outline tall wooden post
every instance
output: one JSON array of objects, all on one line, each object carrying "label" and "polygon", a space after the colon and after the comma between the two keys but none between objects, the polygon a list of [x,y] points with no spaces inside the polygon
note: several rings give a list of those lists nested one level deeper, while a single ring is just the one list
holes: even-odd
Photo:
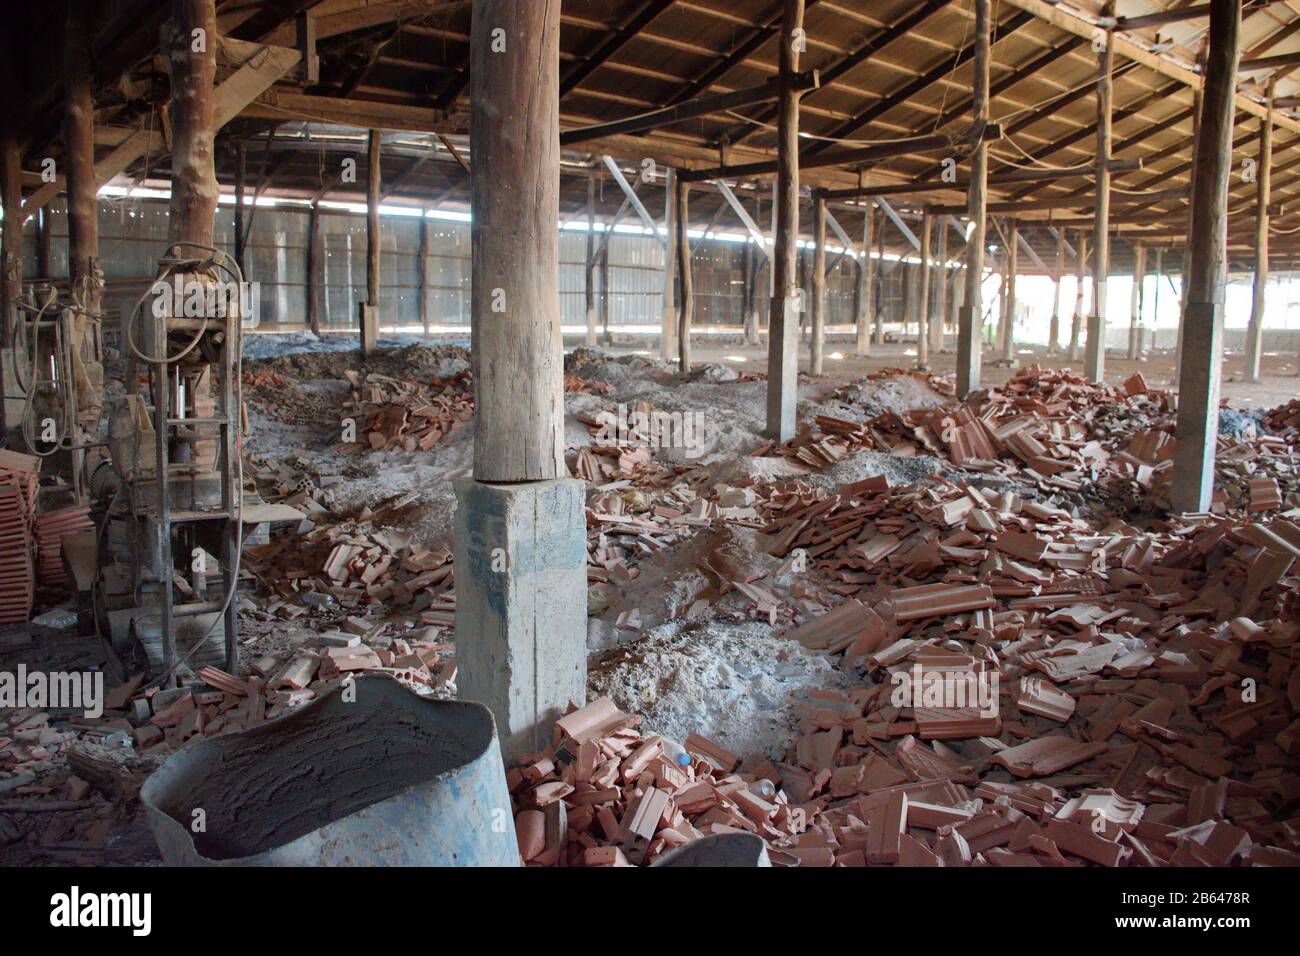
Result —
[{"label": "tall wooden post", "polygon": [[67,187],[68,227],[68,258],[70,286],[89,312],[98,313],[102,278],[99,269],[99,241],[96,190],[94,178],[94,118],[92,64],[89,55],[94,7],[83,0],[74,0],[69,6],[67,23],[65,69],[67,92],[63,125],[65,150],[64,165]]},{"label": "tall wooden post", "polygon": [[418,255],[418,279],[419,315],[424,335],[428,337],[430,333],[431,321],[431,309],[429,289],[430,283],[430,262],[429,258],[430,240],[429,233],[430,229],[428,216],[422,215],[420,221],[420,231]]},{"label": "tall wooden post", "polygon": [[866,356],[870,353],[871,335],[871,328],[875,310],[875,281],[877,262],[872,255],[874,210],[874,203],[868,201],[863,213],[863,226],[862,257],[859,262],[858,275],[858,293],[856,323],[856,338],[855,351],[858,356]]},{"label": "tall wooden post", "polygon": [[1016,361],[1015,338],[1015,319],[1019,232],[1018,221],[1014,218],[1009,222],[1008,245],[1006,253],[1006,282],[1004,294],[1004,310],[1001,341],[1002,357],[1003,363],[1012,364]]},{"label": "tall wooden post", "polygon": [[928,205],[924,210],[922,220],[919,274],[919,293],[917,355],[916,368],[928,370],[930,362],[931,314],[931,296],[932,274],[931,251],[933,235],[933,217]]},{"label": "tall wooden post", "polygon": [[560,0],[473,0],[470,43],[471,249],[471,350],[476,416],[473,479],[456,482],[458,504],[453,531],[460,696],[490,707],[506,761],[546,748],[566,705],[586,703],[586,551],[583,483],[565,477],[562,332],[559,290],[559,70]]},{"label": "tall wooden post", "polygon": [[949,229],[945,220],[938,223],[939,239],[939,251],[936,265],[937,273],[937,302],[931,324],[931,340],[930,347],[932,356],[942,351],[944,346],[944,327],[947,320],[949,292],[949,274],[948,261]]},{"label": "tall wooden post", "polygon": [[873,345],[883,346],[885,339],[884,323],[885,319],[882,298],[882,282],[885,246],[883,212],[874,209],[872,213],[877,253],[871,291],[871,304],[873,332]]},{"label": "tall wooden post", "polygon": [[1053,304],[1049,327],[1047,353],[1050,357],[1055,355],[1059,346],[1060,322],[1060,312],[1062,301],[1062,282],[1064,269],[1065,249],[1065,229],[1057,229],[1057,249],[1055,266]]},{"label": "tall wooden post", "polygon": [[814,255],[811,297],[812,317],[810,375],[819,376],[824,373],[824,357],[826,302],[826,206],[824,197],[817,193],[814,198]]},{"label": "tall wooden post", "polygon": [[[211,244],[218,193],[213,154],[215,53],[218,38],[213,0],[173,0],[173,20],[169,46],[172,101],[171,116],[172,162],[173,172],[169,210],[169,240],[174,243],[183,241]],[[198,50],[193,30],[203,30],[202,50]]]},{"label": "tall wooden post", "polygon": [[360,311],[360,325],[361,347],[363,359],[376,349],[380,319],[381,295],[381,261],[382,239],[379,211],[381,180],[381,130],[371,129],[368,136],[367,163],[367,230],[366,257],[367,295],[366,302]]},{"label": "tall wooden post", "polygon": [[[984,251],[986,240],[986,189],[988,168],[987,147],[981,138],[972,152],[970,163],[969,216],[974,227],[968,241],[966,287],[963,305],[958,324],[957,395],[962,399],[981,386],[981,348],[980,325],[982,317],[981,284],[984,268]],[[978,127],[989,121],[990,32],[991,27],[990,0],[974,0],[974,58],[972,84],[973,123]]]},{"label": "tall wooden post", "polygon": [[670,362],[676,357],[676,299],[674,274],[676,266],[676,171],[670,168],[666,174],[665,191],[665,228],[667,241],[664,253],[664,275],[661,326],[660,356],[663,361]]},{"label": "tall wooden post", "polygon": [[1179,512],[1207,512],[1211,506],[1214,481],[1214,459],[1217,442],[1224,297],[1227,269],[1227,194],[1231,168],[1235,83],[1240,47],[1241,0],[1212,0],[1202,112],[1190,206],[1191,219],[1188,278],[1173,471],[1170,488],[1170,505]]},{"label": "tall wooden post", "polygon": [[611,345],[613,341],[610,326],[612,295],[610,273],[610,256],[613,243],[611,235],[611,241],[604,244],[599,257],[600,278],[599,283],[600,292],[599,299],[599,319],[601,331],[601,337],[605,345]]},{"label": "tall wooden post", "polygon": [[761,266],[760,256],[755,242],[750,238],[745,242],[743,257],[743,297],[742,313],[745,344],[750,345],[758,343],[757,288],[758,273]]},{"label": "tall wooden post", "polygon": [[[0,233],[0,347],[10,348],[10,330],[13,324],[16,307],[21,292],[22,272],[22,234],[21,145],[12,128],[0,129],[0,202],[3,206],[4,217]],[[4,402],[0,399],[0,416],[3,415]]]},{"label": "tall wooden post", "polygon": [[585,284],[584,293],[586,330],[585,344],[594,347],[597,343],[597,332],[594,283],[594,271],[595,267],[594,256],[594,235],[596,184],[594,177],[587,180],[587,231],[585,247],[585,267],[584,272]]},{"label": "tall wooden post", "polygon": [[1266,296],[1269,267],[1269,207],[1271,200],[1271,183],[1273,140],[1275,80],[1270,80],[1268,91],[1268,116],[1261,121],[1260,157],[1257,172],[1257,195],[1255,225],[1255,264],[1252,291],[1252,304],[1246,338],[1245,380],[1256,383],[1260,377]]},{"label": "tall wooden post", "polygon": [[1152,311],[1152,317],[1148,342],[1150,347],[1154,352],[1158,343],[1160,291],[1164,277],[1163,264],[1163,248],[1157,248],[1155,260],[1154,287]]},{"label": "tall wooden post", "polygon": [[693,277],[691,267],[692,252],[689,240],[689,192],[690,184],[679,177],[676,181],[676,220],[677,240],[676,245],[679,294],[677,331],[679,370],[682,375],[688,374],[691,368],[692,357],[691,348],[691,333],[693,318]]},{"label": "tall wooden post", "polygon": [[[1110,166],[1112,130],[1114,39],[1113,30],[1106,30],[1104,48],[1099,54],[1099,74],[1097,88],[1096,196],[1094,210],[1094,289],[1086,342],[1085,375],[1091,382],[1100,383],[1104,380],[1106,349],[1106,313],[1110,252]],[[1103,7],[1103,15],[1113,16],[1115,8],[1113,1]]]},{"label": "tall wooden post", "polygon": [[[1189,207],[1188,221],[1188,240],[1183,246],[1179,276],[1180,288],[1179,320],[1177,330],[1174,359],[1174,382],[1180,380],[1189,286],[1191,216]],[[1192,144],[1199,143],[1201,127],[1204,117],[1204,102],[1205,90],[1203,86],[1193,92],[1193,129]],[[1191,166],[1191,178],[1195,180],[1196,170],[1200,155],[1200,151],[1194,148]],[[1206,68],[1203,51],[1198,60],[1201,66],[1202,76]]]},{"label": "tall wooden post", "polygon": [[1076,236],[1076,298],[1074,312],[1072,316],[1070,337],[1067,355],[1068,361],[1078,361],[1081,331],[1085,316],[1085,284],[1087,276],[1087,234],[1081,231]]},{"label": "tall wooden post", "polygon": [[1133,251],[1134,261],[1134,271],[1130,305],[1131,315],[1127,357],[1131,361],[1137,359],[1141,350],[1143,309],[1143,287],[1146,271],[1146,247],[1140,242],[1135,242]]},{"label": "tall wooden post", "polygon": [[[312,333],[319,335],[321,331],[319,314],[320,308],[319,304],[321,291],[320,270],[320,258],[321,230],[320,215],[317,206],[313,204],[309,213],[307,231],[306,274],[306,288],[305,292],[307,324]],[[424,219],[421,224],[423,230]]]},{"label": "tall wooden post", "polygon": [[777,193],[776,213],[778,224],[773,260],[773,289],[769,325],[769,347],[766,428],[768,437],[783,442],[794,437],[796,429],[799,323],[795,309],[794,280],[796,265],[799,207],[799,92],[794,88],[793,75],[798,69],[805,0],[785,0],[779,52],[780,82]]}]

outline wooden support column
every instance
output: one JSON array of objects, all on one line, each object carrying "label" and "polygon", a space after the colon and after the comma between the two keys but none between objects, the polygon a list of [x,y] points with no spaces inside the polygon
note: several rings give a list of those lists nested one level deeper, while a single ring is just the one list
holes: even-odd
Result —
[{"label": "wooden support column", "polygon": [[429,289],[430,282],[429,239],[430,220],[422,214],[420,221],[420,230],[418,256],[418,279],[419,315],[424,334],[427,338],[430,334],[431,320],[431,313]]},{"label": "wooden support column", "polygon": [[1226,278],[1227,195],[1231,168],[1235,83],[1240,50],[1241,0],[1212,0],[1200,133],[1195,143],[1196,161],[1190,206],[1189,267],[1181,367],[1178,382],[1178,406],[1173,472],[1170,487],[1170,506],[1178,512],[1205,512],[1210,509],[1213,493],[1222,351],[1222,326]]},{"label": "wooden support column", "polygon": [[1137,359],[1142,347],[1143,284],[1146,272],[1146,263],[1145,246],[1137,241],[1134,245],[1134,272],[1130,306],[1131,310],[1130,330],[1127,356],[1130,361]]},{"label": "wooden support column", "polygon": [[321,228],[320,215],[317,206],[313,204],[309,214],[307,233],[306,272],[306,288],[305,292],[307,324],[311,332],[317,335],[321,334],[320,317],[320,298],[323,290],[320,275],[320,262]]},{"label": "wooden support column", "polygon": [[1160,289],[1164,277],[1163,262],[1163,248],[1156,249],[1153,302],[1149,341],[1149,349],[1155,350],[1158,343],[1159,319]]},{"label": "wooden support column", "polygon": [[610,278],[610,250],[613,242],[611,236],[611,242],[605,243],[601,251],[599,264],[600,272],[599,320],[602,332],[601,337],[605,345],[613,344],[610,329],[611,297]]},{"label": "wooden support column", "polygon": [[[0,236],[0,347],[9,348],[11,344],[9,338],[22,281],[22,239],[21,145],[13,130],[6,128],[0,132],[0,194],[4,215]],[[3,411],[4,402],[0,400],[0,415]]]},{"label": "wooden support column", "polygon": [[855,351],[858,356],[869,356],[871,341],[871,328],[875,310],[875,284],[877,261],[871,254],[873,242],[872,230],[875,213],[875,204],[869,201],[863,213],[863,230],[862,255],[858,267],[858,287],[856,321],[856,338]]},{"label": "wooden support column", "polygon": [[[1094,208],[1094,288],[1086,341],[1085,376],[1095,384],[1104,381],[1106,349],[1106,313],[1110,252],[1110,166],[1112,133],[1114,36],[1113,30],[1106,30],[1104,49],[1098,54],[1099,62],[1097,100],[1096,197]],[[1108,2],[1103,8],[1103,16],[1114,16],[1114,2]]]},{"label": "wooden support column", "polygon": [[[957,395],[962,398],[981,387],[981,337],[982,305],[980,285],[983,275],[986,238],[986,186],[988,171],[987,147],[982,137],[971,153],[968,215],[974,226],[967,245],[967,271],[964,301],[958,324]],[[989,121],[990,39],[991,20],[990,0],[973,0],[975,14],[972,89],[973,122],[977,128]]]},{"label": "wooden support column", "polygon": [[[476,420],[474,478],[481,482],[541,481],[565,476],[561,324],[558,287],[558,200],[559,178],[558,80],[559,2],[551,0],[523,4],[505,0],[474,0],[471,54],[472,322]],[[492,37],[497,30],[504,32],[504,52]]]},{"label": "wooden support column", "polygon": [[676,196],[676,225],[677,239],[676,243],[678,282],[678,312],[677,335],[679,371],[684,376],[691,370],[691,331],[693,316],[693,278],[691,268],[692,252],[688,236],[689,222],[689,183],[678,177],[675,182]]},{"label": "wooden support column", "polygon": [[564,456],[563,347],[559,287],[559,76],[560,0],[473,0],[470,37],[471,263],[471,357],[475,394],[474,479],[456,481],[457,507],[453,532],[460,697],[485,704],[492,712],[505,761],[546,748],[569,701],[580,707],[586,701],[586,551],[583,483],[567,478]]},{"label": "wooden support column", "polygon": [[1260,156],[1256,175],[1257,199],[1255,221],[1255,264],[1252,291],[1252,304],[1246,337],[1245,380],[1249,382],[1259,382],[1262,356],[1263,332],[1269,264],[1269,243],[1271,188],[1275,87],[1275,80],[1270,80],[1268,91],[1268,116],[1261,120]]},{"label": "wooden support column", "polygon": [[366,358],[376,348],[380,323],[381,281],[381,260],[382,238],[379,211],[381,183],[381,130],[371,129],[368,136],[367,163],[367,228],[366,259],[367,295],[366,302],[360,310],[360,333],[362,358]]},{"label": "wooden support column", "polygon": [[932,359],[944,349],[944,326],[947,321],[949,292],[949,272],[948,263],[949,227],[945,221],[939,220],[939,251],[936,265],[937,273],[937,281],[936,285],[937,301],[931,325],[931,338],[930,347]]},{"label": "wooden support column", "polygon": [[[242,140],[236,144],[236,165],[234,191],[234,254],[241,271],[247,275],[247,265],[245,255],[245,196],[246,174],[246,148]],[[316,208],[313,203],[313,215]]]},{"label": "wooden support column", "polygon": [[794,81],[800,59],[796,44],[801,39],[805,0],[785,0],[779,51],[781,90],[779,102],[778,165],[775,212],[778,222],[773,259],[773,289],[769,325],[769,345],[766,432],[769,438],[783,442],[795,437],[796,427],[799,327],[794,288],[799,216],[799,94]]},{"label": "wooden support column", "polygon": [[885,342],[883,298],[883,283],[880,281],[884,274],[884,251],[885,247],[883,211],[877,209],[872,212],[877,254],[871,292],[871,308],[873,320],[873,345],[883,346]]},{"label": "wooden support column", "polygon": [[[169,209],[169,239],[170,243],[193,242],[208,245],[212,243],[218,194],[213,151],[215,127],[214,106],[215,53],[218,42],[214,0],[173,0],[173,13],[168,46],[172,94],[171,109],[172,179]],[[205,40],[202,51],[194,50],[193,30],[202,30]],[[187,249],[181,254],[195,254],[197,250]]]},{"label": "wooden support column", "polygon": [[754,240],[750,238],[745,242],[743,258],[744,278],[742,311],[745,343],[749,345],[758,344],[757,282],[761,261],[760,253]]},{"label": "wooden support column", "polygon": [[[1188,229],[1188,240],[1183,247],[1179,274],[1180,288],[1179,320],[1177,330],[1174,358],[1174,382],[1180,379],[1189,285],[1188,280],[1191,242],[1190,238],[1191,218],[1189,206],[1187,223]],[[1192,144],[1198,143],[1203,119],[1205,90],[1203,86],[1194,91],[1193,129]],[[1191,178],[1195,180],[1197,163],[1199,162],[1200,151],[1194,148],[1191,165]],[[1206,68],[1203,51],[1198,60],[1203,75]]]},{"label": "wooden support column", "polygon": [[1060,312],[1062,299],[1062,284],[1064,268],[1065,250],[1065,229],[1057,229],[1057,251],[1055,265],[1053,305],[1049,326],[1049,331],[1047,352],[1049,356],[1055,356],[1059,346],[1060,320]]},{"label": "wooden support column", "polygon": [[[65,151],[64,162],[67,190],[68,232],[68,272],[70,287],[85,309],[92,313],[99,313],[103,279],[99,264],[99,240],[96,185],[94,179],[94,117],[92,63],[90,59],[90,41],[96,15],[95,5],[82,0],[74,0],[69,4],[66,34],[65,74],[67,85],[63,129]],[[76,347],[82,354],[93,360],[93,349],[87,354],[89,343],[83,342]],[[97,431],[99,404],[96,400],[94,409]],[[89,329],[81,329],[81,334],[89,334]]]},{"label": "wooden support column", "polygon": [[1010,366],[1016,362],[1015,337],[1015,315],[1018,262],[1018,248],[1019,234],[1018,220],[1012,218],[1009,224],[1008,245],[1006,252],[1006,284],[1004,290],[1004,295],[1001,343],[1001,360]]},{"label": "wooden support column", "polygon": [[676,357],[676,300],[674,275],[677,257],[676,248],[676,171],[670,168],[667,172],[665,187],[665,226],[667,242],[664,251],[664,273],[661,326],[660,356],[663,361],[670,362]]},{"label": "wooden support column", "polygon": [[1070,337],[1067,355],[1068,361],[1078,361],[1082,325],[1085,319],[1085,284],[1087,276],[1087,234],[1081,231],[1076,236],[1076,296],[1074,312],[1072,316]]},{"label": "wooden support column", "polygon": [[585,279],[585,317],[586,325],[585,344],[594,347],[597,343],[597,322],[595,305],[594,274],[595,265],[594,258],[595,243],[594,238],[596,183],[594,176],[587,180],[587,227],[585,265],[584,273]]},{"label": "wooden support column", "polygon": [[933,236],[933,216],[927,206],[923,214],[922,222],[919,273],[919,297],[917,339],[917,355],[916,368],[921,369],[928,369],[930,365],[931,310],[931,296],[932,274],[931,251]]},{"label": "wooden support column", "polygon": [[812,318],[810,372],[811,376],[821,376],[824,371],[825,322],[826,310],[826,205],[823,197],[818,193],[814,198],[814,252],[811,297]]}]

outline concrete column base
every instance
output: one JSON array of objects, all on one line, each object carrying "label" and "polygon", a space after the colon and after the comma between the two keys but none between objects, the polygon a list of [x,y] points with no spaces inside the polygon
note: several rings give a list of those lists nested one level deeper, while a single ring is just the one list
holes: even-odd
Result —
[{"label": "concrete column base", "polygon": [[570,701],[579,706],[585,704],[587,627],[585,503],[583,482],[568,478],[515,484],[489,484],[466,479],[454,482],[458,503],[454,524],[458,685],[460,698],[484,703],[494,714],[504,759],[542,750],[550,742],[553,724]]}]

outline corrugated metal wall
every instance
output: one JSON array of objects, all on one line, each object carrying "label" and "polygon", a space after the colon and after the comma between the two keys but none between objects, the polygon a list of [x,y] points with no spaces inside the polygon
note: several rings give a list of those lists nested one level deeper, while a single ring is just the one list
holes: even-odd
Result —
[{"label": "corrugated metal wall", "polygon": [[[247,280],[260,283],[259,324],[268,331],[302,328],[306,320],[306,264],[309,216],[303,209],[259,207],[253,214],[246,255]],[[103,198],[99,206],[101,264],[108,284],[106,308],[128,310],[150,281],[166,243],[168,214],[166,200]],[[609,244],[609,321],[612,327],[660,326],[662,309],[664,249],[654,237],[614,233]],[[320,214],[322,276],[325,292],[320,301],[320,322],[327,329],[353,329],[358,303],[365,300],[365,216],[333,210]],[[433,327],[469,326],[470,228],[467,223],[428,219],[427,234],[429,324]],[[393,215],[382,217],[382,318],[385,331],[420,331],[420,217]],[[744,325],[744,244],[728,240],[696,240],[693,258],[696,327]],[[585,326],[585,232],[567,229],[561,232],[559,281],[563,324],[576,327]],[[852,259],[831,257],[834,266],[827,279],[828,324],[852,324],[855,311],[856,267]],[[67,216],[61,198],[49,206],[52,272],[62,273],[67,255]],[[233,206],[221,205],[216,213],[216,244],[233,254]],[[757,306],[762,326],[767,323],[769,268],[759,255]],[[35,222],[29,222],[25,234],[24,276],[37,276]],[[901,304],[897,270],[882,283],[882,300],[888,310]],[[600,306],[602,269],[595,268],[597,310]],[[811,264],[811,251],[805,249],[804,282]]]}]

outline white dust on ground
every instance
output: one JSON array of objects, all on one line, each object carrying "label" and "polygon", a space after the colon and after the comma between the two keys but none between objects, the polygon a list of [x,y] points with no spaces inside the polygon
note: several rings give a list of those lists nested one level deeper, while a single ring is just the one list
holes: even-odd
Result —
[{"label": "white dust on ground", "polygon": [[692,622],[671,621],[652,630],[633,644],[598,655],[589,663],[589,696],[609,696],[623,711],[644,716],[644,728],[681,743],[691,733],[703,733],[740,756],[759,751],[780,758],[796,731],[797,719],[794,702],[806,699],[812,689],[849,686],[848,678],[823,654],[810,654],[790,640],[772,634],[771,629],[760,623]]}]

